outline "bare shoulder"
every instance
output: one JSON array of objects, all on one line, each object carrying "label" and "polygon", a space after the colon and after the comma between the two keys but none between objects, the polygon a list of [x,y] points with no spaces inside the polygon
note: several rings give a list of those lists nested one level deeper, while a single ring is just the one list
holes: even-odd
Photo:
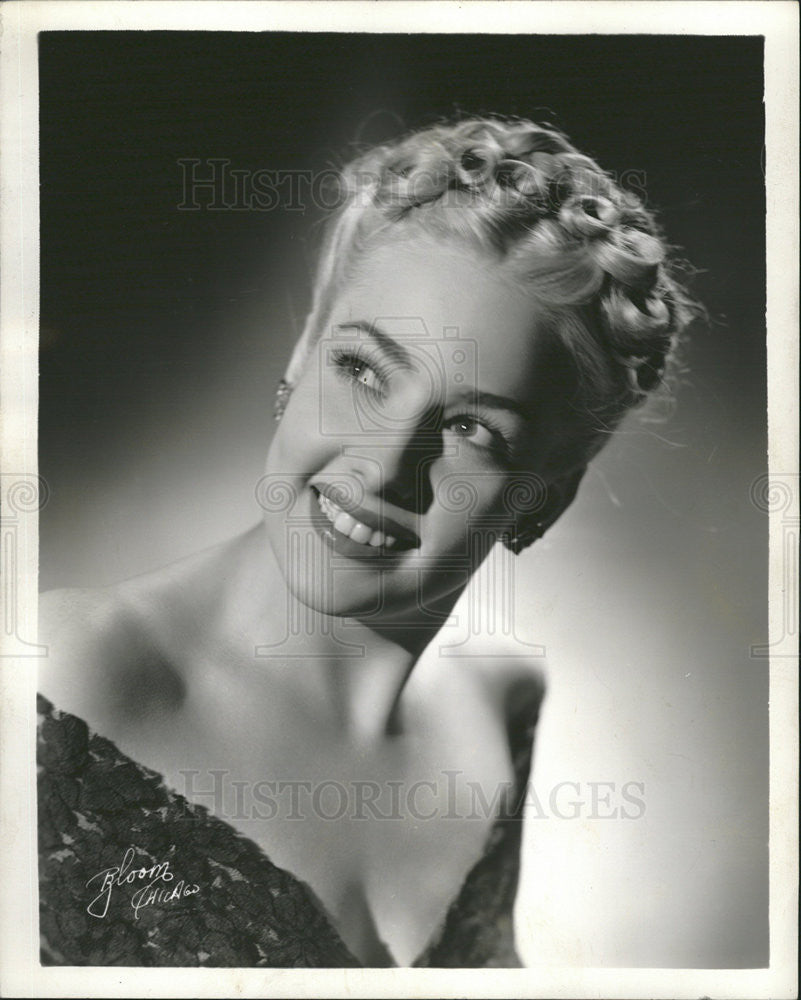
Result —
[{"label": "bare shoulder", "polygon": [[536,723],[545,694],[547,683],[547,665],[544,657],[532,656],[522,656],[515,650],[505,654],[503,652],[481,659],[477,666],[477,671],[487,692],[505,721],[509,737],[513,741],[528,730]]},{"label": "bare shoulder", "polygon": [[226,580],[236,569],[236,558],[249,544],[246,535],[109,587],[53,590],[39,596],[39,641],[49,649],[40,666],[39,691],[57,707],[80,717],[107,736],[141,730],[142,722],[170,722],[185,704],[192,671],[212,659],[220,640],[219,610],[224,600],[217,582]]},{"label": "bare shoulder", "polygon": [[47,647],[47,653],[39,663],[38,690],[59,708],[83,718],[100,731],[113,732],[122,724],[153,710],[158,703],[165,707],[180,696],[180,681],[159,651],[158,644],[145,621],[120,588],[62,589],[41,594],[39,605],[39,641]]}]

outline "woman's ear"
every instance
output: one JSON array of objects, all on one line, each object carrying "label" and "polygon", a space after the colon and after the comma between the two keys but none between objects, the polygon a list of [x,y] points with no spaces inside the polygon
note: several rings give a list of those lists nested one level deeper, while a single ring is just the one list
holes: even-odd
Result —
[{"label": "woman's ear", "polygon": [[551,527],[561,516],[574,500],[587,468],[585,465],[549,482],[546,501],[544,506],[537,514],[537,519],[544,531]]},{"label": "woman's ear", "polygon": [[296,343],[284,375],[284,381],[293,387],[297,384],[306,365],[314,345],[311,329],[311,324],[307,323],[305,329]]}]

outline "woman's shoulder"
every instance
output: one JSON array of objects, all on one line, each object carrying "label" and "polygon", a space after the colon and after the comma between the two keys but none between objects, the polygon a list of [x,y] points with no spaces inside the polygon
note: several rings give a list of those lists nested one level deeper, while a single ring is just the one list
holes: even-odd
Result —
[{"label": "woman's shoulder", "polygon": [[475,670],[486,700],[492,706],[496,718],[505,731],[505,738],[511,764],[517,784],[525,784],[530,770],[534,736],[547,688],[547,663],[543,657],[522,655],[516,650],[481,657],[476,663]]},{"label": "woman's shoulder", "polygon": [[[436,690],[438,704],[443,705],[442,692],[449,691],[448,702],[459,705],[452,720],[458,729],[475,727],[475,732],[483,732],[503,754],[518,781],[526,774],[530,763],[534,735],[546,691],[547,681],[547,664],[543,657],[522,655],[515,649],[506,651],[502,648],[483,655],[473,655],[455,660],[440,658],[433,664],[433,687],[425,689],[422,696],[431,702]],[[450,718],[451,713],[442,708]]]},{"label": "woman's shoulder", "polygon": [[488,696],[501,712],[509,730],[517,730],[521,727],[526,728],[536,722],[546,689],[547,664],[543,656],[522,655],[516,650],[498,652],[476,660],[476,672]]},{"label": "woman's shoulder", "polygon": [[511,759],[518,783],[525,784],[530,771],[534,734],[539,718],[546,691],[546,665],[543,658],[514,656],[503,658],[495,665],[501,677],[504,716]]},{"label": "woman's shoulder", "polygon": [[129,646],[125,639],[130,639],[133,617],[117,587],[99,588],[64,588],[43,592],[39,597],[39,641],[46,646],[44,661],[45,668],[64,670],[69,662],[81,663],[85,669],[95,668],[110,658],[114,663]]},{"label": "woman's shoulder", "polygon": [[156,634],[141,609],[129,597],[123,585],[105,588],[66,588],[42,593],[39,602],[39,640],[47,649],[39,664],[38,687],[40,692],[57,707],[90,722],[102,731],[126,716],[148,712],[157,700],[164,707],[180,698],[181,683],[175,668],[163,654]]},{"label": "woman's shoulder", "polygon": [[143,574],[106,587],[57,589],[39,595],[39,641],[47,647],[39,672],[39,691],[60,709],[83,718],[101,732],[118,732],[121,726],[137,723],[156,711],[166,717],[181,707],[194,665],[207,661],[209,650],[219,638],[214,629],[221,597],[214,581],[224,579],[236,557],[237,538]]}]

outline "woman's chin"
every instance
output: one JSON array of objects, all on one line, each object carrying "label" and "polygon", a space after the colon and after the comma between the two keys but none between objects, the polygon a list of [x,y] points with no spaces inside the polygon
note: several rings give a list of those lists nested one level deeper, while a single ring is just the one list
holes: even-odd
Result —
[{"label": "woman's chin", "polygon": [[439,585],[421,590],[418,574],[413,571],[382,574],[371,568],[340,566],[325,585],[321,579],[286,579],[287,587],[294,598],[310,610],[326,616],[356,619],[363,625],[377,629],[404,628],[425,628],[435,624],[439,627],[468,581],[466,575],[460,574],[458,579],[449,579],[446,587],[444,578],[436,581]]},{"label": "woman's chin", "polygon": [[[358,572],[348,575],[350,579],[341,579],[346,573],[338,574],[339,580],[329,582],[327,587],[321,580],[300,582],[296,580],[287,581],[289,591],[296,600],[310,610],[326,616],[349,618],[356,618],[368,624],[372,622],[378,624],[386,618],[390,609],[397,615],[398,606],[395,600],[388,598],[385,590],[375,578],[376,573],[370,573],[372,579],[358,580]],[[410,618],[414,616],[413,598],[409,605]]]},{"label": "woman's chin", "polygon": [[469,580],[473,567],[463,554],[450,552],[436,560],[405,540],[399,538],[396,545],[372,545],[339,531],[321,509],[314,490],[307,487],[301,490],[291,512],[276,512],[265,516],[268,537],[283,581],[291,595],[307,608],[322,615],[355,618],[369,626],[427,625],[441,617],[441,606],[450,608]]}]

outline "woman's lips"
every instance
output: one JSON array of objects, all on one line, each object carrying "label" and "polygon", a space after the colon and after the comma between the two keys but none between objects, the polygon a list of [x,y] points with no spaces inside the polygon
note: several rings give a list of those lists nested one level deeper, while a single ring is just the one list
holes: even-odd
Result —
[{"label": "woman's lips", "polygon": [[335,488],[321,483],[311,487],[318,509],[327,523],[332,539],[348,543],[348,553],[368,555],[391,554],[419,546],[419,540],[415,534],[391,518],[351,504],[344,505]]}]

